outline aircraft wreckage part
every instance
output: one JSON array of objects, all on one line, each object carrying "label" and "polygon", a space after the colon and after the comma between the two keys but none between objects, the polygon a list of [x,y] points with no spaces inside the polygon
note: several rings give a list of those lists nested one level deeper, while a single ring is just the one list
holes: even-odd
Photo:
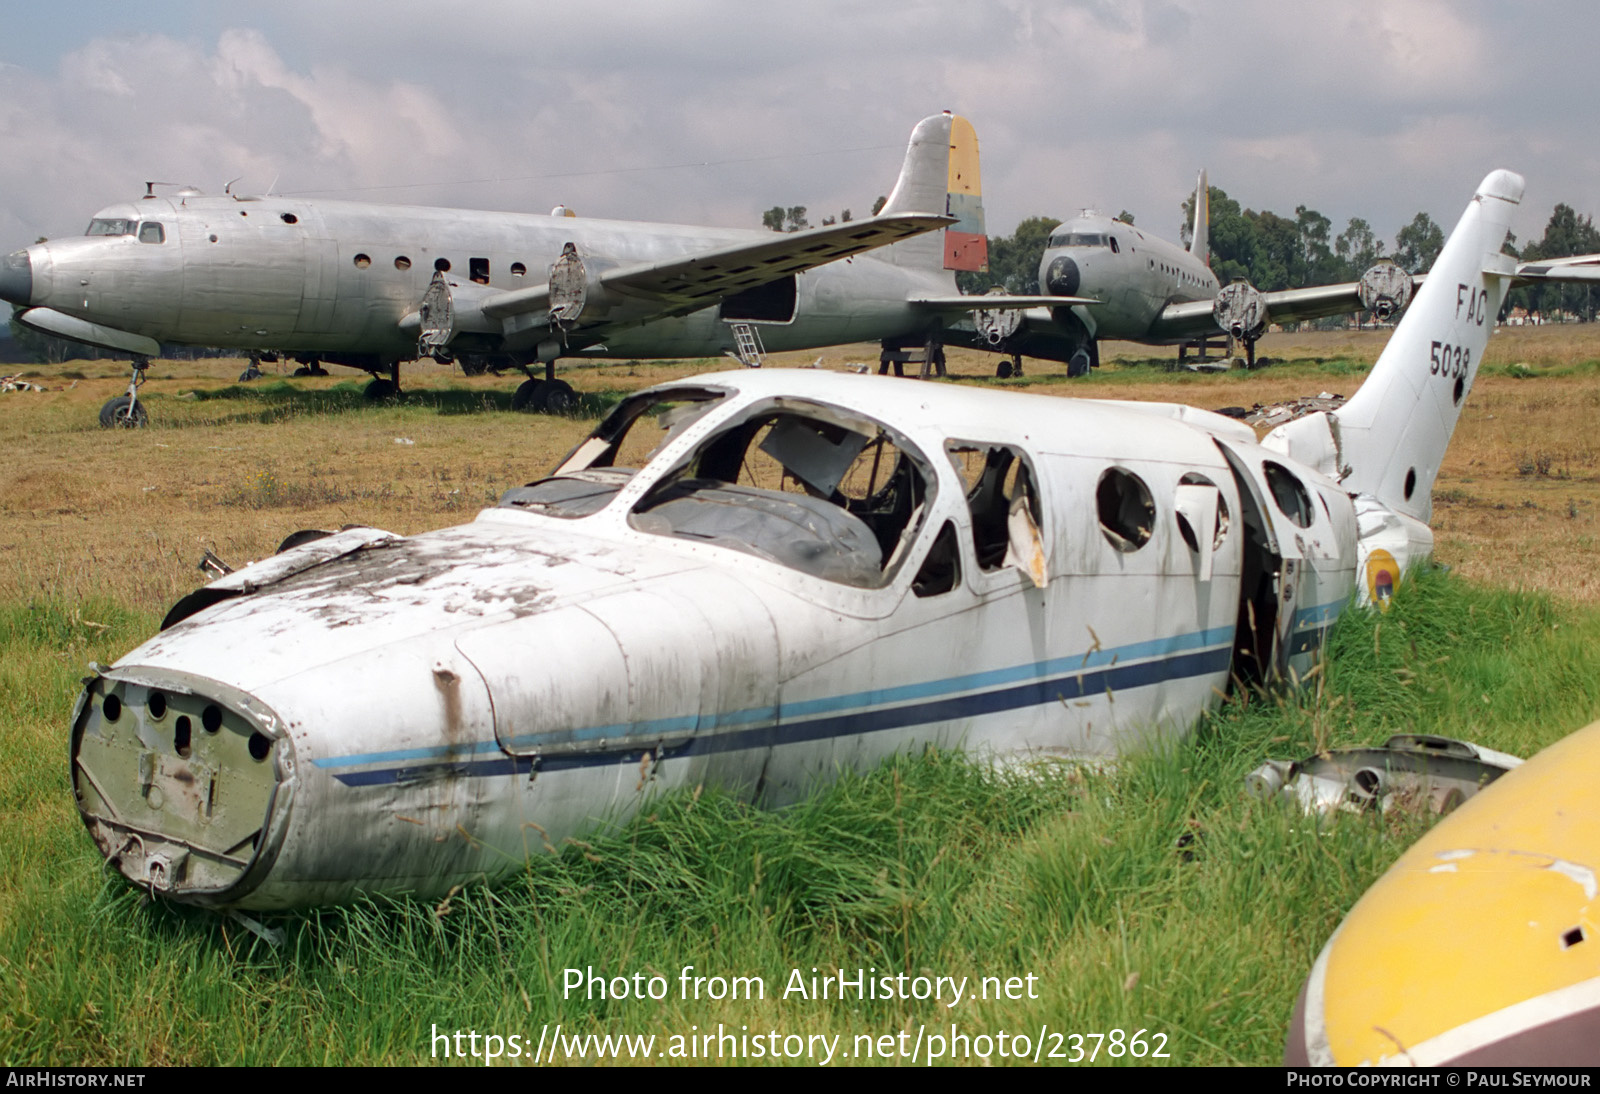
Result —
[{"label": "aircraft wreckage part", "polygon": [[1593,788],[1600,777],[1599,723],[1580,729],[1508,772],[1419,839],[1360,899],[1324,946],[1303,986],[1289,1026],[1285,1058],[1290,1066],[1595,1066],[1600,1063],[1600,983],[1594,950],[1600,934],[1600,833]]},{"label": "aircraft wreckage part", "polygon": [[1358,284],[1358,293],[1362,306],[1375,314],[1379,321],[1386,321],[1406,307],[1411,300],[1414,282],[1410,274],[1393,262],[1380,262],[1365,270]]},{"label": "aircraft wreckage part", "polygon": [[1240,280],[1232,283],[1219,291],[1213,303],[1212,314],[1218,326],[1232,337],[1243,339],[1255,336],[1265,328],[1268,318],[1266,305],[1261,292],[1247,282]]},{"label": "aircraft wreckage part", "polygon": [[1268,760],[1246,778],[1246,790],[1265,801],[1280,797],[1310,814],[1325,814],[1337,811],[1357,812],[1376,807],[1383,811],[1398,808],[1425,809],[1437,814],[1448,813],[1523,761],[1471,743],[1427,735],[1398,735],[1390,737],[1381,748],[1334,749],[1297,762]]},{"label": "aircraft wreckage part", "polygon": [[1050,263],[1044,279],[1047,291],[1055,295],[1066,296],[1076,295],[1081,283],[1080,271],[1076,262],[1065,254],[1053,259]]},{"label": "aircraft wreckage part", "polygon": [[235,899],[270,869],[294,789],[294,751],[274,713],[247,696],[179,674],[122,669],[93,677],[79,701],[72,738],[72,773],[75,796],[90,835],[109,863],[138,886],[207,904]]}]

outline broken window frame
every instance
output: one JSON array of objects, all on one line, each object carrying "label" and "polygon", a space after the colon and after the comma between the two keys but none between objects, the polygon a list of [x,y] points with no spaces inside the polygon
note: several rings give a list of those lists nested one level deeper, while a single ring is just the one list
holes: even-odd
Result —
[{"label": "broken window frame", "polygon": [[[1096,479],[1095,494],[1095,509],[1097,524],[1104,539],[1114,550],[1124,554],[1133,554],[1148,546],[1154,539],[1159,520],[1159,510],[1153,493],[1142,476],[1120,464],[1112,464],[1104,469]],[[1143,499],[1135,501],[1147,510],[1148,526],[1142,528],[1135,520],[1131,525],[1125,520],[1127,500],[1125,495],[1108,522],[1108,508],[1103,493],[1112,478],[1127,482],[1136,487]],[[1143,535],[1128,535],[1129,531]]]},{"label": "broken window frame", "polygon": [[[498,505],[562,519],[581,519],[607,508],[616,495],[670,443],[707,414],[721,405],[730,391],[716,387],[688,386],[639,393],[624,400],[583,440],[567,453],[548,476],[505,492]],[[623,452],[635,426],[654,416],[663,431],[653,448],[637,465],[616,466],[616,457]],[[671,422],[661,421],[663,415],[676,415]]]},{"label": "broken window frame", "polygon": [[[885,422],[847,407],[804,399],[779,396],[757,400],[727,418],[657,478],[629,512],[629,525],[650,533],[678,539],[675,531],[657,531],[648,519],[651,509],[678,499],[665,497],[682,483],[697,481],[726,485],[730,494],[749,491],[772,499],[801,498],[799,508],[815,510],[816,505],[831,505],[860,525],[879,549],[878,571],[868,579],[854,581],[802,568],[753,546],[746,548],[725,541],[719,545],[762,557],[793,572],[848,587],[877,590],[895,584],[910,558],[924,556],[917,548],[928,531],[928,516],[938,491],[938,477],[931,462],[914,442]],[[850,470],[869,458],[874,461],[866,495],[855,499],[842,487],[851,474],[841,475],[832,497],[826,497],[765,448],[774,426],[786,419],[807,421],[869,438],[853,453]],[[787,481],[793,480],[801,489],[791,491],[751,485],[741,480],[749,470],[749,453],[755,449],[774,459]],[[723,475],[704,476],[707,455],[724,462],[736,455],[739,461],[732,480]],[[737,451],[714,452],[719,442],[727,443],[741,431],[746,436]],[[883,461],[883,445],[893,445],[895,458]],[[904,478],[909,497],[901,498],[895,494]],[[879,504],[893,509],[873,508],[873,499],[881,499]],[[892,514],[903,507],[906,511],[902,520]]]},{"label": "broken window frame", "polygon": [[[1048,580],[1047,561],[1049,552],[1037,460],[1023,447],[1011,442],[956,437],[945,439],[944,450],[961,488],[970,534],[966,538],[971,562],[969,582],[976,589],[987,589],[1012,572],[1042,587]],[[996,452],[1010,453],[1012,460],[1003,471],[998,496],[1005,501],[997,510],[980,514],[972,506]],[[1020,554],[1014,541],[1013,514],[1017,504],[1019,484],[1025,490],[1027,515],[1034,543]],[[969,483],[966,471],[957,455],[964,451],[985,452],[982,467]],[[1039,569],[1029,569],[1027,556],[1038,553]],[[988,526],[988,538],[980,540],[985,530],[980,524]],[[1010,481],[1010,493],[1004,485]]]}]

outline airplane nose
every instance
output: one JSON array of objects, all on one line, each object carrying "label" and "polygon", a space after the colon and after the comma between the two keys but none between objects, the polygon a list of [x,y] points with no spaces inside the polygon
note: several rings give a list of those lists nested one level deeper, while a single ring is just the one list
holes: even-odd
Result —
[{"label": "airplane nose", "polygon": [[31,259],[26,249],[8,254],[0,263],[0,299],[22,306],[28,306],[31,302],[33,279]]},{"label": "airplane nose", "polygon": [[1073,259],[1065,255],[1059,255],[1048,265],[1046,276],[1046,290],[1053,295],[1070,296],[1077,294],[1080,284],[1080,271]]}]

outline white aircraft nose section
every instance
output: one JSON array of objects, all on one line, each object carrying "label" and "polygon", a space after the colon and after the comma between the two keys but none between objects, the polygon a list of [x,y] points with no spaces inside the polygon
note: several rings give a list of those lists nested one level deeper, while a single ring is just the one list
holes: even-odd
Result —
[{"label": "white aircraft nose section", "polygon": [[1490,173],[1483,181],[1477,191],[1477,196],[1481,198],[1496,198],[1515,204],[1520,204],[1525,188],[1525,179],[1517,173],[1504,169],[1500,169]]}]

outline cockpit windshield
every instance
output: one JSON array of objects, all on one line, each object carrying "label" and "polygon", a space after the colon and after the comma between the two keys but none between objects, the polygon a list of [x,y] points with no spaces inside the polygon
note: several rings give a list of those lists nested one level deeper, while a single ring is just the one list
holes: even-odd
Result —
[{"label": "cockpit windshield", "polygon": [[507,491],[498,504],[568,519],[587,516],[601,509],[654,454],[711,409],[726,395],[714,389],[687,387],[637,394],[623,402],[563,460],[550,477]]},{"label": "cockpit windshield", "polygon": [[1103,247],[1108,246],[1108,236],[1102,233],[1070,232],[1061,232],[1052,236],[1049,241],[1049,247]]},{"label": "cockpit windshield", "polygon": [[132,235],[136,232],[138,220],[129,218],[94,218],[85,233],[88,236],[113,236]]}]

